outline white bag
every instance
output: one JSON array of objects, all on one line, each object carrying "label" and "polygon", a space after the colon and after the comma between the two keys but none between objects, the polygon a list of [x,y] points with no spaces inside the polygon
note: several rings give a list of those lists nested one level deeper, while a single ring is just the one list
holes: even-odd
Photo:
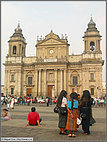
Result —
[{"label": "white bag", "polygon": [[81,121],[78,117],[77,119],[77,125],[80,125],[81,123]]}]

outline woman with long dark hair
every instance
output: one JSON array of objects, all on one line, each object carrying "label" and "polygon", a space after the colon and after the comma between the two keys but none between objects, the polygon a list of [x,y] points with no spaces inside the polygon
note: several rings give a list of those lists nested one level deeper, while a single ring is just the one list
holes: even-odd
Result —
[{"label": "woman with long dark hair", "polygon": [[66,126],[67,117],[67,113],[63,114],[65,113],[62,113],[62,111],[60,111],[65,109],[66,112],[67,108],[66,110],[67,102],[67,92],[64,90],[63,89],[60,93],[60,94],[57,101],[57,105],[59,108],[59,122],[58,126],[60,131],[59,134],[66,134],[64,130],[65,130]]},{"label": "woman with long dark hair", "polygon": [[91,100],[91,96],[89,91],[88,90],[84,90],[86,91],[83,91],[83,95],[82,95],[79,108],[80,114],[80,115],[82,118],[82,122],[81,122],[83,131],[82,135],[83,134],[87,135],[90,134],[90,129],[89,131],[90,123],[91,109],[91,103],[92,105]]}]

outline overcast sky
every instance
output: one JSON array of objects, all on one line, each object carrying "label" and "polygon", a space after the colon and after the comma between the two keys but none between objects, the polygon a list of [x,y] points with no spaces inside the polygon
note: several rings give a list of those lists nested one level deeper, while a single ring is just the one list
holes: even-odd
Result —
[{"label": "overcast sky", "polygon": [[[37,36],[41,36],[42,35],[43,37],[48,34],[51,30],[52,29],[54,33],[58,34],[61,38],[61,34],[67,34],[70,47],[69,54],[80,54],[82,53],[84,49],[84,45],[82,37],[83,36],[85,31],[86,31],[87,25],[89,23],[91,15],[92,14],[93,19],[96,24],[96,26],[102,36],[101,44],[102,56],[103,59],[106,60],[106,3],[102,1],[90,1],[86,2],[82,1],[78,2],[78,1],[74,2],[66,1],[40,1],[42,2],[36,1],[30,1],[21,1],[23,2],[17,1],[13,1],[15,2],[9,1],[10,2],[2,1],[1,4],[1,57],[1,64],[5,63],[6,56],[8,53],[8,41],[10,37],[14,32],[14,30],[17,26],[18,25],[18,21],[20,21],[20,25],[23,31],[22,31],[27,43],[26,54],[28,56],[35,56],[36,54],[36,50],[35,43],[36,45]],[[1,77],[1,84],[4,84],[4,72],[5,68],[2,64]],[[104,62],[103,71],[103,81],[107,80],[106,79],[106,67]]]}]

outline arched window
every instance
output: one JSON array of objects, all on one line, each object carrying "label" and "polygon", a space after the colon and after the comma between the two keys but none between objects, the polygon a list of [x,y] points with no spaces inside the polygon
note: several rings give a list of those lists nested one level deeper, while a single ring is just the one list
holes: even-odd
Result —
[{"label": "arched window", "polygon": [[16,54],[16,46],[13,46],[13,54]]},{"label": "arched window", "polygon": [[90,43],[90,50],[93,51],[95,50],[95,44],[92,40]]},{"label": "arched window", "polygon": [[78,77],[77,76],[73,76],[73,85],[77,85],[78,83]]},{"label": "arched window", "polygon": [[28,85],[32,85],[32,77],[28,77]]}]

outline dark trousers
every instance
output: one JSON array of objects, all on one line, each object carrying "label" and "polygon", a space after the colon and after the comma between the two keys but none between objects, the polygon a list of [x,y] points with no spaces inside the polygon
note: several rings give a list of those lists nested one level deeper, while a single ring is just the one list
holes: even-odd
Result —
[{"label": "dark trousers", "polygon": [[47,104],[47,108],[49,105],[49,101]]},{"label": "dark trousers", "polygon": [[[38,125],[37,121],[36,124],[30,124],[29,122],[29,125],[33,126],[37,126]],[[39,124],[42,120],[42,119],[41,117],[39,120]]]},{"label": "dark trousers", "polygon": [[82,123],[80,124],[82,124],[82,128],[85,133],[90,134],[90,129],[89,131],[90,123],[90,118],[85,118],[87,119],[82,119]]}]

